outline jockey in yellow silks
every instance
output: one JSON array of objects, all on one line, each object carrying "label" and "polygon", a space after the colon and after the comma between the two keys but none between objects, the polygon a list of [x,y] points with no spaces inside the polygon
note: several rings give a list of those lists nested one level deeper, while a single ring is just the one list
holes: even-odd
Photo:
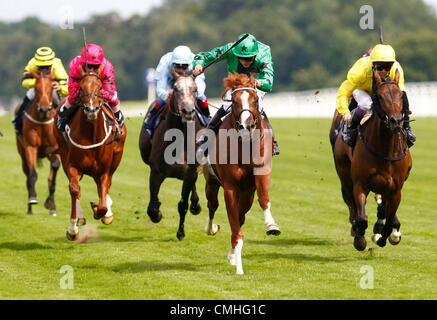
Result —
[{"label": "jockey in yellow silks", "polygon": [[55,57],[55,53],[50,47],[39,47],[35,54],[27,64],[24,70],[22,80],[22,87],[27,90],[26,94],[12,121],[17,126],[17,120],[22,116],[24,112],[32,103],[35,97],[35,91],[34,87],[37,80],[31,75],[30,70],[38,73],[45,70],[48,72],[54,70],[53,93],[53,101],[56,107],[63,96],[68,96],[68,83],[67,85],[68,75],[60,59]]},{"label": "jockey in yellow silks", "polygon": [[[337,98],[337,110],[349,124],[345,129],[343,133],[343,140],[352,147],[357,133],[356,129],[362,118],[372,107],[372,100],[374,80],[374,70],[382,71],[383,77],[390,77],[393,81],[397,70],[400,76],[398,85],[403,93],[402,99],[403,103],[404,127],[407,142],[411,147],[414,143],[416,138],[409,125],[409,117],[410,113],[408,99],[405,90],[404,72],[398,61],[396,61],[396,55],[394,49],[389,45],[378,44],[371,50],[370,55],[366,55],[356,61],[347,74],[347,78],[341,85],[338,91]],[[349,107],[349,99],[352,95],[351,104],[357,106],[352,117]]]}]

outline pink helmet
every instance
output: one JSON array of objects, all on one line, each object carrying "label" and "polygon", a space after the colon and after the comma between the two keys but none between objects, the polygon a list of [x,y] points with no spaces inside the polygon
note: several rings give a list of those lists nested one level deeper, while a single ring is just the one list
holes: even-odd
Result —
[{"label": "pink helmet", "polygon": [[102,64],[104,59],[104,55],[102,47],[98,45],[94,44],[89,44],[86,46],[87,47],[82,49],[81,56],[82,62],[88,64],[93,65],[97,65]]}]

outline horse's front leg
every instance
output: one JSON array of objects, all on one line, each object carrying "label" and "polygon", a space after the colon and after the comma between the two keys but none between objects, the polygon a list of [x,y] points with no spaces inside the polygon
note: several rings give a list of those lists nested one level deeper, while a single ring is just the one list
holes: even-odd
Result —
[{"label": "horse's front leg", "polygon": [[188,208],[188,198],[190,193],[195,185],[195,180],[189,180],[185,179],[183,183],[180,202],[178,204],[178,210],[180,218],[179,225],[177,233],[177,238],[181,241],[183,240],[185,236],[184,227],[185,218]]},{"label": "horse's front leg", "polygon": [[28,191],[28,214],[32,214],[32,208],[31,206],[38,203],[36,191],[35,186],[37,179],[36,165],[38,149],[32,146],[27,146],[25,149],[25,160],[27,164],[27,170],[26,174],[27,178],[26,182]]},{"label": "horse's front leg", "polygon": [[242,260],[243,234],[241,229],[239,209],[238,207],[240,192],[237,187],[231,186],[224,186],[224,195],[225,199],[228,218],[230,225],[232,233],[231,240],[231,249],[228,255],[228,260],[230,264],[236,266],[236,274],[243,274]]},{"label": "horse's front leg", "polygon": [[49,194],[49,195],[44,204],[45,208],[51,211],[49,214],[52,216],[56,216],[57,215],[55,202],[54,197],[55,190],[56,186],[56,178],[57,172],[60,166],[60,161],[59,156],[51,154],[47,157],[49,158],[51,167],[50,168],[50,172],[48,180]]},{"label": "horse's front leg", "polygon": [[72,206],[70,218],[70,226],[68,227],[66,235],[68,240],[73,241],[77,239],[79,234],[78,225],[78,218],[82,217],[82,209],[80,205],[80,196],[81,196],[79,183],[83,175],[75,168],[71,167],[67,169],[69,181],[69,189],[71,197],[72,202]]},{"label": "horse's front leg", "polygon": [[[190,199],[191,203],[190,208],[190,212],[194,215],[198,215],[201,211],[201,207],[199,202],[199,198],[197,192],[196,185],[196,181],[195,181],[194,181],[191,192],[191,196]],[[196,174],[196,179],[197,181],[197,172]]]},{"label": "horse's front leg", "polygon": [[362,251],[366,248],[367,244],[364,235],[368,225],[367,217],[366,213],[365,208],[366,201],[369,190],[363,187],[360,183],[356,183],[353,190],[355,206],[356,206],[356,212],[355,216],[352,220],[352,227],[354,234],[354,246],[357,250]]},{"label": "horse's front leg", "polygon": [[380,235],[376,235],[372,238],[377,245],[381,247],[385,247],[387,238],[392,245],[395,245],[399,243],[401,239],[400,227],[400,223],[397,217],[396,212],[399,206],[401,199],[401,193],[400,191],[390,195],[384,195],[385,208],[385,213],[386,221]]},{"label": "horse's front leg", "polygon": [[109,195],[109,190],[112,183],[112,176],[107,172],[101,176],[94,179],[97,185],[99,197],[99,203],[98,205],[91,203],[92,208],[94,212],[94,217],[96,220],[101,219],[104,224],[111,224],[113,217],[111,211],[107,218],[103,219],[107,214],[108,212],[109,205],[112,205],[112,201]]},{"label": "horse's front leg", "polygon": [[150,173],[149,183],[150,195],[150,199],[148,207],[147,212],[152,222],[156,223],[160,222],[162,218],[162,214],[160,208],[161,203],[158,197],[160,187],[165,178],[164,174],[156,170],[152,169]]},{"label": "horse's front leg", "polygon": [[264,212],[266,233],[268,235],[279,235],[281,232],[278,225],[276,224],[274,219],[271,213],[271,204],[269,196],[269,189],[271,174],[265,175],[255,175],[255,182],[258,198],[259,203],[261,207]]}]

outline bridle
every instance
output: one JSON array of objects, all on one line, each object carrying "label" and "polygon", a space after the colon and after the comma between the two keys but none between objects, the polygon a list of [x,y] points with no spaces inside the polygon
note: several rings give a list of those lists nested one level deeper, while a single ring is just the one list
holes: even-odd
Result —
[{"label": "bridle", "polygon": [[[233,114],[234,120],[238,129],[235,130],[240,131],[239,128],[243,127],[242,126],[241,122],[239,120],[243,112],[248,112],[252,115],[255,120],[254,121],[254,127],[256,127],[258,123],[260,115],[259,107],[258,103],[257,110],[257,114],[250,110],[246,109],[241,110],[236,116],[234,112]],[[232,106],[234,106],[234,102],[233,97],[234,93],[240,91],[246,91],[248,90],[257,93],[257,89],[250,87],[241,87],[235,89],[231,91],[232,102]]]},{"label": "bridle", "polygon": [[[176,103],[171,103],[170,106],[170,111],[172,115],[182,118],[183,114],[181,114],[181,109],[184,114],[184,109],[179,108],[179,104],[183,104],[183,102],[189,100],[195,107],[196,103],[196,102],[194,98],[189,94],[188,85],[184,85],[184,95],[181,101],[177,102],[173,91],[172,100]],[[184,75],[180,75],[184,77],[185,83],[186,81],[186,77],[188,77]],[[172,110],[174,106],[176,106],[176,110]]]},{"label": "bridle", "polygon": [[[408,152],[408,146],[405,142],[405,148],[402,147],[402,140],[400,134],[402,133],[398,131],[399,150],[401,150],[401,155],[396,157],[392,157],[384,156],[378,153],[369,147],[365,141],[362,133],[360,129],[361,125],[358,125],[357,129],[360,140],[367,151],[377,158],[383,159],[387,161],[398,161],[403,159],[407,156]],[[386,112],[383,111],[380,104],[382,97],[376,92],[384,85],[392,84],[399,85],[394,81],[384,81],[378,86],[374,90],[374,96],[372,97],[373,103],[372,108],[376,113],[377,115],[382,121],[387,128],[389,128],[389,118]],[[388,86],[388,90],[390,94],[391,100],[391,104],[389,108],[389,112],[393,108],[394,104],[394,97],[392,92],[390,86]],[[401,115],[404,117],[404,114]]]},{"label": "bridle", "polygon": [[[91,99],[95,97],[97,97],[101,98],[100,104],[96,107],[95,108],[97,113],[99,111],[105,102],[105,100],[104,96],[100,93],[87,93],[89,94],[80,94],[79,97],[81,104],[81,108],[83,108],[85,112],[89,112],[91,111],[89,107],[85,105],[82,101],[83,98],[88,97]],[[88,76],[92,76],[96,77],[102,84],[100,77],[97,73],[92,72],[89,72],[82,74],[79,81],[83,80],[83,79]],[[82,89],[79,85],[79,89],[80,93],[82,93]],[[97,91],[101,92],[102,88],[102,85]]]}]

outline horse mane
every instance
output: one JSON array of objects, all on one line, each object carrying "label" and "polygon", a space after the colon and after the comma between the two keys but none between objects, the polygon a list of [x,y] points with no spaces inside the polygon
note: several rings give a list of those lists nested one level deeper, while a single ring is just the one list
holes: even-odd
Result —
[{"label": "horse mane", "polygon": [[236,73],[235,74],[229,73],[227,79],[226,77],[223,81],[226,88],[224,92],[222,94],[222,100],[228,90],[232,90],[239,87],[251,87],[256,88],[255,79],[253,75],[250,76],[250,79],[246,74],[242,74]]}]

